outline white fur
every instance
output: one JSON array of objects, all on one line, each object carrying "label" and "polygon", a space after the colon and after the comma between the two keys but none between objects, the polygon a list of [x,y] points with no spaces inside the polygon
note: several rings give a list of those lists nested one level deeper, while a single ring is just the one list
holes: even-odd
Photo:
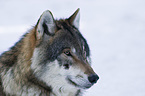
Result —
[{"label": "white fur", "polygon": [[[52,88],[53,94],[55,94],[57,96],[75,96],[74,92],[75,94],[77,91],[77,89],[76,88],[71,86],[71,85],[67,83],[65,79],[62,75],[63,74],[66,72],[63,72],[63,70],[59,68],[59,65],[56,59],[55,61],[48,64],[47,65],[48,70],[44,73],[40,75],[39,73],[36,73],[36,77],[39,77],[37,78],[47,83],[47,86],[51,86]],[[39,69],[40,68],[35,66],[35,72],[39,70]],[[32,64],[31,68],[32,66],[34,69],[33,63]],[[59,73],[61,70],[62,74]],[[71,90],[72,92],[69,91]],[[60,91],[61,89],[61,93]]]},{"label": "white fur", "polygon": [[14,82],[10,74],[11,74],[11,69],[9,69],[6,73],[5,71],[1,73],[2,77],[2,80],[3,84],[2,82],[4,89],[4,91],[7,93],[13,93],[13,89],[12,91],[11,86],[13,86]]},{"label": "white fur", "polygon": [[75,53],[76,53],[76,49],[74,48],[72,48],[72,52]]},{"label": "white fur", "polygon": [[[73,86],[69,84],[68,83],[66,80],[66,78],[64,78],[68,75],[65,73],[67,73],[62,67],[60,68],[58,63],[56,59],[55,61],[50,64],[49,63],[47,67],[49,68],[48,72],[47,70],[46,73],[43,74],[40,78],[44,81],[49,85],[51,85],[54,93],[58,96],[74,96],[74,93],[78,92],[77,91],[77,89]],[[58,91],[61,89],[61,92]]]},{"label": "white fur", "polygon": [[91,65],[91,58],[89,57],[87,57],[87,60],[90,65]]}]

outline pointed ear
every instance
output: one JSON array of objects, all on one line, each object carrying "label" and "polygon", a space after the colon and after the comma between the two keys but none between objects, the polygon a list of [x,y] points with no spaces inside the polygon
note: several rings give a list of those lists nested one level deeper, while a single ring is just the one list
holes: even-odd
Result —
[{"label": "pointed ear", "polygon": [[77,28],[79,29],[79,25],[80,17],[80,9],[79,8],[72,14],[74,15],[71,15],[68,19],[70,23],[71,24]]},{"label": "pointed ear", "polygon": [[37,23],[36,29],[37,33],[37,38],[39,39],[43,37],[43,35],[46,35],[44,34],[48,35],[53,36],[55,32],[56,27],[54,19],[52,13],[48,10],[44,12],[43,13],[40,17]]}]

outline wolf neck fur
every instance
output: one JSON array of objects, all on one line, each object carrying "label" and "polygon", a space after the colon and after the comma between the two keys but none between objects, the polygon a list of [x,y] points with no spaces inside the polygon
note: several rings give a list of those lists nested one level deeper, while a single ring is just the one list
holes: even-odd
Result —
[{"label": "wolf neck fur", "polygon": [[[0,75],[3,82],[2,85],[3,85],[3,89],[6,93],[11,94],[17,95],[20,96],[23,94],[29,95],[27,94],[30,93],[26,91],[31,91],[28,89],[32,89],[33,91],[34,92],[30,92],[36,94],[37,91],[37,94],[48,93],[42,88],[40,88],[40,87],[30,83],[27,78],[30,74],[30,69],[31,59],[36,42],[35,37],[35,28],[33,28],[30,32],[23,36],[26,38],[22,38],[18,43],[16,43],[15,47],[13,47],[8,51],[2,54],[2,55],[0,59],[0,64],[3,71]],[[6,59],[5,59],[8,54],[11,57]],[[23,47],[21,46],[22,44],[23,46]],[[16,93],[18,94],[13,94]],[[8,61],[10,62],[7,62]]]}]

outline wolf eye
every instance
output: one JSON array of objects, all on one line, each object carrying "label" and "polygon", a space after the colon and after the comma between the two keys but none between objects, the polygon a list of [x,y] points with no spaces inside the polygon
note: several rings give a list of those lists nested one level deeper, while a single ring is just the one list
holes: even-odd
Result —
[{"label": "wolf eye", "polygon": [[66,50],[65,52],[64,50],[64,54],[66,54],[68,56],[72,56],[70,50]]},{"label": "wolf eye", "polygon": [[65,69],[69,69],[69,64],[65,64],[63,65]]}]

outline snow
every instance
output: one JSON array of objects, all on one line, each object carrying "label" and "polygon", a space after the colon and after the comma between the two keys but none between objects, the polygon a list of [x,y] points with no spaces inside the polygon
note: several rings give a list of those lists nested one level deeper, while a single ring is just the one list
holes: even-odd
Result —
[{"label": "snow", "polygon": [[100,79],[97,84],[96,84],[85,92],[84,96],[145,96],[145,10],[145,0],[60,0],[62,1],[54,0],[10,0],[1,0],[0,3],[0,45],[1,45],[0,49],[0,53],[7,50],[10,47],[29,29],[36,24],[37,20],[44,10],[51,10],[55,18],[66,18],[70,16],[77,8],[80,8],[81,15],[80,30],[89,43],[91,49],[92,61],[92,65],[97,74],[100,76]]}]

